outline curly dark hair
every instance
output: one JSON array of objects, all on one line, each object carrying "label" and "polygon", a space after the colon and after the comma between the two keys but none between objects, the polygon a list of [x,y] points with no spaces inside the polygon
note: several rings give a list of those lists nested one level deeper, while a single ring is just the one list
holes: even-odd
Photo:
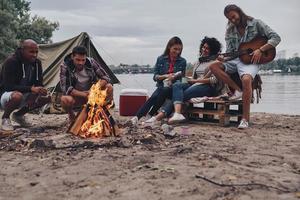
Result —
[{"label": "curly dark hair", "polygon": [[202,46],[203,48],[204,44],[207,44],[209,46],[210,50],[210,54],[209,56],[215,55],[221,52],[222,45],[221,44],[217,39],[213,37],[209,37],[205,36],[203,40],[202,40],[199,48],[200,54],[201,57],[202,53]]}]

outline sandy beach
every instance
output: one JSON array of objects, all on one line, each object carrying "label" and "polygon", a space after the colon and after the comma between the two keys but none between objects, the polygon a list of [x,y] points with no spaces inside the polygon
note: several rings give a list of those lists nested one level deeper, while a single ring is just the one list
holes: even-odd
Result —
[{"label": "sandy beach", "polygon": [[[252,113],[252,121],[251,128],[244,130],[239,130],[233,125],[229,127],[222,127],[218,125],[198,122],[187,123],[176,126],[174,130],[177,134],[173,137],[165,136],[159,125],[149,128],[121,126],[123,133],[122,137],[98,139],[82,139],[67,133],[66,115],[42,115],[27,114],[34,126],[30,128],[17,128],[14,133],[7,135],[0,133],[0,200],[17,199],[29,199],[33,200],[44,199],[129,199],[149,199],[153,200],[166,199],[180,200],[185,199],[225,200],[234,199],[248,200],[267,199],[300,199],[300,115],[283,115],[264,113]],[[122,126],[128,118],[116,117]]]}]

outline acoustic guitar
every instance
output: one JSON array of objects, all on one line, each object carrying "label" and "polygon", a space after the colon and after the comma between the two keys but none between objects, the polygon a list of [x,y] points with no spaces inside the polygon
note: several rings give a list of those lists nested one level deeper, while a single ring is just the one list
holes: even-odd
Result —
[{"label": "acoustic guitar", "polygon": [[[268,39],[265,37],[257,37],[248,42],[245,42],[240,44],[238,50],[233,52],[219,54],[211,56],[202,57],[198,58],[200,63],[215,60],[219,55],[223,55],[225,57],[225,61],[228,61],[233,59],[239,57],[241,61],[245,64],[251,64],[252,54],[255,50],[259,49],[262,46],[267,43]],[[276,53],[276,49],[274,47],[264,52],[263,52],[260,60],[258,64],[263,64],[267,63],[271,61],[275,58]]]}]

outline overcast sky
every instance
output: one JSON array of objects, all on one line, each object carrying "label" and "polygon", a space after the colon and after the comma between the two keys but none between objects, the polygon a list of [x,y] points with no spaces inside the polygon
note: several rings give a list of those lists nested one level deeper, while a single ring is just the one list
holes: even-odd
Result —
[{"label": "overcast sky", "polygon": [[224,34],[227,21],[223,14],[223,9],[227,4],[234,3],[241,7],[246,14],[262,20],[278,33],[281,37],[282,41],[277,48],[277,50],[286,50],[288,58],[295,53],[300,53],[300,29],[299,25],[300,13],[300,0],[253,0],[249,1],[241,0],[131,0],[55,0],[48,1],[40,0],[31,0],[31,5],[32,13],[60,23],[60,29],[54,33],[53,41],[56,42],[76,36],[81,32],[87,32],[91,37],[100,54],[108,64],[118,65],[120,63],[135,64],[133,63],[154,65],[157,57],[162,54],[168,40],[174,36],[179,36],[182,40],[184,46],[182,56],[186,58],[188,62],[194,62],[196,59],[200,41],[204,36],[210,36],[219,39],[225,48]]}]

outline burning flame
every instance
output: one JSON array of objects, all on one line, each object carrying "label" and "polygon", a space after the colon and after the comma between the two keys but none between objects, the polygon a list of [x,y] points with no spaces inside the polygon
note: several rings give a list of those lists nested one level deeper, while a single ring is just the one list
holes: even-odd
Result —
[{"label": "burning flame", "polygon": [[83,124],[81,127],[79,135],[80,136],[84,138],[90,137],[95,138],[106,136],[110,136],[115,133],[114,132],[114,128],[113,128],[108,115],[107,114],[104,109],[108,109],[112,106],[113,102],[110,103],[112,104],[107,104],[106,100],[107,94],[107,89],[101,90],[100,81],[96,82],[98,83],[92,85],[88,99],[87,105],[89,110],[87,119]]}]

